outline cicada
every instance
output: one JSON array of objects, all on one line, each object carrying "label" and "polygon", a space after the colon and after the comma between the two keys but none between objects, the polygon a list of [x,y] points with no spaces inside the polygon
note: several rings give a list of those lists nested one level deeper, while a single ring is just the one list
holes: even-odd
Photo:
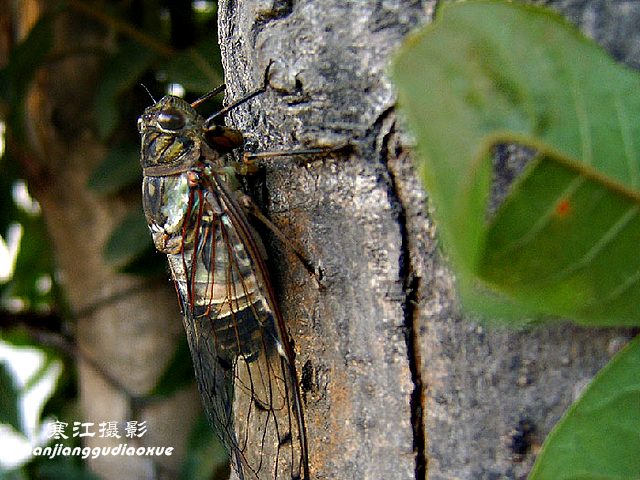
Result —
[{"label": "cicada", "polygon": [[263,248],[237,198],[233,175],[227,164],[227,152],[242,145],[242,133],[227,127],[212,125],[194,110],[199,101],[190,104],[178,97],[166,96],[145,110],[137,123],[141,135],[142,193],[144,211],[156,249],[166,255],[179,300],[199,388],[208,417],[229,452],[232,465],[240,479],[309,479],[307,444],[300,392],[294,362],[294,353],[270,282],[262,252]]}]

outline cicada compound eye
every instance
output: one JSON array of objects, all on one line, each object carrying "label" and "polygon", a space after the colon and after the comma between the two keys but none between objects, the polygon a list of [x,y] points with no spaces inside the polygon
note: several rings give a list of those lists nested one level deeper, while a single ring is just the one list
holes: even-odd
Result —
[{"label": "cicada compound eye", "polygon": [[186,120],[184,114],[177,109],[173,108],[168,108],[157,115],[157,122],[160,128],[165,130],[174,131],[179,130],[185,126]]}]

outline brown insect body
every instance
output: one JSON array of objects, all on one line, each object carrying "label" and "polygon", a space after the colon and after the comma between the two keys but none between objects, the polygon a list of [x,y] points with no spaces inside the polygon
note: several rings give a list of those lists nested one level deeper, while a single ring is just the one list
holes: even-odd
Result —
[{"label": "brown insect body", "polygon": [[142,136],[141,160],[143,171],[143,206],[156,248],[167,255],[171,272],[181,304],[184,324],[191,351],[199,387],[208,416],[229,452],[232,464],[241,479],[248,478],[309,479],[306,437],[294,357],[260,251],[260,245],[228,185],[223,153],[242,142],[240,133],[226,127],[205,128],[205,121],[186,101],[168,95],[148,108],[137,122]]}]

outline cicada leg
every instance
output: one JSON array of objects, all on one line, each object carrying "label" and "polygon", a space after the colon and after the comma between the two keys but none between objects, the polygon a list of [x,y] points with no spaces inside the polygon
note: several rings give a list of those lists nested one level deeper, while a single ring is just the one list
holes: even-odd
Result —
[{"label": "cicada leg", "polygon": [[314,267],[313,262],[308,259],[301,246],[296,242],[285,235],[267,216],[262,213],[260,209],[249,196],[238,190],[235,194],[236,199],[246,213],[259,221],[273,233],[280,242],[293,253],[303,266],[316,281],[320,289],[324,288],[321,279],[322,275],[319,269]]},{"label": "cicada leg", "polygon": [[[286,237],[284,233],[267,217],[262,213],[260,209],[248,195],[244,194],[240,189],[235,192],[237,201],[242,207],[245,212],[258,220],[266,227],[271,230],[278,240],[296,256],[303,266],[316,281],[320,289],[325,288],[321,280],[322,276],[321,272],[319,268],[315,268],[313,262],[309,260],[301,246],[294,241]],[[257,173],[259,170],[256,160],[268,158],[300,156],[307,156],[311,155],[315,156],[348,151],[353,147],[349,144],[345,144],[333,147],[322,147],[301,149],[284,151],[269,151],[253,153],[244,152],[242,164],[234,164],[232,168],[236,174],[243,176]]]},{"label": "cicada leg", "polygon": [[349,152],[354,147],[350,144],[347,143],[331,147],[315,147],[303,149],[279,151],[268,151],[252,153],[246,152],[243,155],[243,162],[247,164],[253,163],[259,159],[283,157],[302,156],[319,156],[342,152],[342,153]]}]

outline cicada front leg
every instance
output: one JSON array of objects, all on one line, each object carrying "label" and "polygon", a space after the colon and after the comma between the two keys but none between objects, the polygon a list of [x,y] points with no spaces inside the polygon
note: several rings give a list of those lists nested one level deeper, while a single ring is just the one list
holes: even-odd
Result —
[{"label": "cicada front leg", "polygon": [[294,254],[308,272],[316,281],[320,289],[324,288],[321,279],[322,277],[320,269],[315,267],[312,261],[308,259],[302,247],[294,240],[288,237],[266,216],[249,196],[238,190],[236,197],[237,201],[243,208],[246,214],[258,220],[274,234],[278,240]]},{"label": "cicada front leg", "polygon": [[316,147],[279,151],[267,151],[251,153],[247,152],[243,153],[243,163],[248,164],[256,163],[256,160],[262,159],[284,157],[297,157],[295,156],[305,157],[304,163],[307,164],[324,156],[336,153],[346,153],[352,150],[353,146],[349,143],[328,147]]},{"label": "cicada front leg", "polygon": [[234,185],[234,197],[247,216],[256,219],[272,232],[275,236],[290,252],[294,254],[303,266],[316,281],[319,288],[324,288],[321,279],[322,275],[320,269],[315,267],[313,262],[306,255],[303,248],[294,240],[286,236],[261,210],[250,197],[241,190],[236,177],[256,174],[260,171],[258,163],[254,160],[261,158],[273,158],[279,156],[287,156],[317,154],[321,153],[325,154],[337,151],[337,149],[305,149],[303,150],[293,150],[285,152],[263,152],[243,155],[243,163],[236,162],[220,169],[220,173],[226,177],[229,185]]}]

